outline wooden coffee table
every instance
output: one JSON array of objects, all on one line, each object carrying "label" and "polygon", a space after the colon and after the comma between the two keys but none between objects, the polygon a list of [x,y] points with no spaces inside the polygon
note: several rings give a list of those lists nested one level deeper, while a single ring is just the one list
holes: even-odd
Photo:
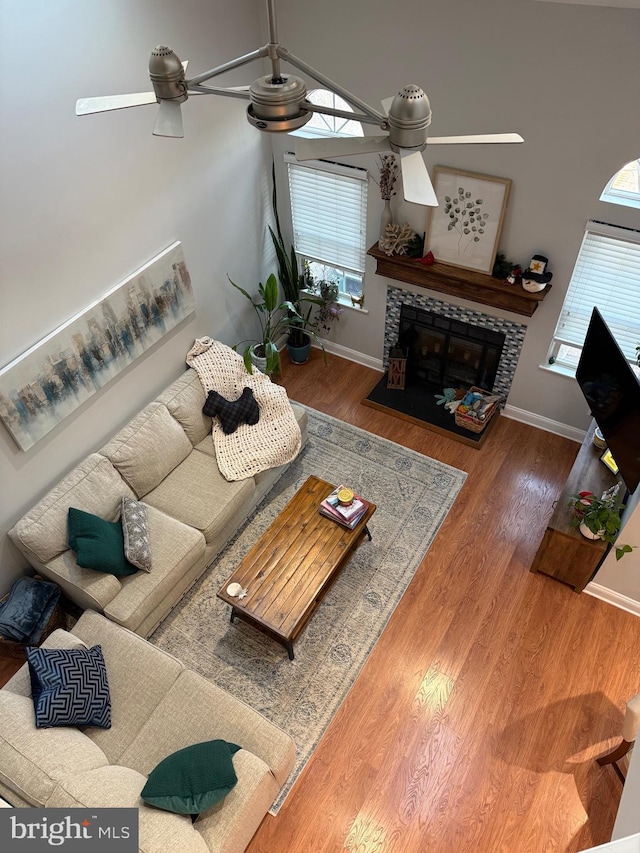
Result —
[{"label": "wooden coffee table", "polygon": [[[284,645],[290,660],[294,659],[293,644],[337,576],[365,536],[371,539],[367,524],[377,507],[372,502],[358,525],[352,531],[318,513],[320,502],[328,496],[335,486],[311,475],[248,553],[216,595],[231,606],[231,623],[238,616]],[[226,590],[230,583],[239,583],[248,593],[243,599],[229,595]]]}]

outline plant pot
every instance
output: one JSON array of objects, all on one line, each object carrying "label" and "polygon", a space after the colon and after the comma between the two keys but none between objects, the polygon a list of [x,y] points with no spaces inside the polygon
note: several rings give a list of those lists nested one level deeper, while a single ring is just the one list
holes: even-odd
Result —
[{"label": "plant pot", "polygon": [[292,364],[305,364],[309,359],[311,344],[311,339],[307,336],[303,336],[306,338],[306,342],[301,345],[294,345],[287,341],[287,348]]},{"label": "plant pot", "polygon": [[254,367],[261,372],[264,373],[266,372],[267,361],[266,357],[261,357],[252,352],[251,355],[251,362]]},{"label": "plant pot", "polygon": [[593,533],[587,526],[584,522],[581,522],[578,529],[583,536],[588,539],[593,540],[598,540],[601,538],[601,534],[605,531],[601,531],[601,533]]}]

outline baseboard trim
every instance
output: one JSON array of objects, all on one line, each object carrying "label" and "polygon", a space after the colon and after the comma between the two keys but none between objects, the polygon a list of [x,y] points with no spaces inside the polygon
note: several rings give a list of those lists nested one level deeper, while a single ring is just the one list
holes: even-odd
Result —
[{"label": "baseboard trim", "polygon": [[583,442],[586,432],[581,430],[545,417],[507,404],[504,408],[501,413],[504,416],[512,419],[567,438],[581,444]]},{"label": "baseboard trim", "polygon": [[[382,360],[367,355],[327,340],[323,340],[324,349],[328,353],[333,354],[359,364],[378,371],[384,374],[384,368]],[[313,346],[319,348],[315,343]]]},{"label": "baseboard trim", "polygon": [[607,603],[613,606],[630,613],[636,616],[640,616],[640,602],[605,587],[597,583],[591,582],[584,588],[583,592]]}]

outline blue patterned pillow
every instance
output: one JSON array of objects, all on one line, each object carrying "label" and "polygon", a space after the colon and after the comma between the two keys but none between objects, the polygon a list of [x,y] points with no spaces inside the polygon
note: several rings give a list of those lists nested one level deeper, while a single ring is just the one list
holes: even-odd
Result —
[{"label": "blue patterned pillow", "polygon": [[111,703],[105,663],[100,644],[89,648],[63,649],[45,649],[27,646],[26,652],[29,668],[36,723],[37,728],[57,726],[95,726],[107,729],[111,727]]}]

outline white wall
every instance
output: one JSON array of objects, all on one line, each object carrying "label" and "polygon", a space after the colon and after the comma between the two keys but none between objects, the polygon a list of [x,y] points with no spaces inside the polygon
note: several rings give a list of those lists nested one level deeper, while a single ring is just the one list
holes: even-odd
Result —
[{"label": "white wall", "polygon": [[[424,154],[428,165],[441,164],[513,179],[512,190],[499,250],[511,260],[527,264],[534,253],[548,256],[554,287],[531,320],[482,306],[482,310],[529,325],[521,360],[509,398],[510,406],[583,430],[589,423],[588,409],[574,381],[541,370],[588,218],[640,228],[640,211],[606,205],[597,200],[608,179],[623,165],[640,155],[640,116],[637,87],[640,71],[640,14],[639,10],[512,0],[402,0],[370,0],[365,4],[331,0],[302,6],[295,0],[278,0],[279,38],[290,50],[373,106],[411,82],[422,86],[430,98],[433,114],[431,135],[516,131],[526,138],[523,145],[433,147]],[[366,290],[367,315],[346,311],[330,336],[333,341],[378,359],[382,357],[386,280],[375,276],[375,262],[368,258]],[[370,182],[369,246],[377,240],[381,205],[376,184]],[[397,213],[417,230],[425,231],[425,209],[405,204]],[[369,167],[377,174],[377,158],[372,155],[344,160]],[[286,140],[275,140],[276,150],[286,150]],[[470,304],[445,296],[454,304]],[[370,125],[364,132],[377,133]]]},{"label": "white wall", "polygon": [[[165,338],[26,453],[19,450],[4,428],[0,426],[0,595],[25,564],[3,533],[83,455],[99,447],[115,430],[185,368],[184,358],[195,337],[209,334],[231,344],[246,336],[246,325],[253,321],[243,300],[226,282],[226,273],[251,288],[259,278],[269,194],[270,143],[246,123],[244,102],[207,96],[190,99],[183,107],[185,139],[160,139],[151,135],[156,106],[77,118],[74,112],[77,97],[150,90],[147,67],[150,50],[160,42],[172,46],[194,75],[262,45],[258,0],[110,0],[96,3],[83,0],[2,0],[0,7],[1,58],[0,211],[0,365],[5,365],[174,241],[182,240],[197,303],[196,317]],[[241,69],[229,83],[247,83],[262,70]]]}]

